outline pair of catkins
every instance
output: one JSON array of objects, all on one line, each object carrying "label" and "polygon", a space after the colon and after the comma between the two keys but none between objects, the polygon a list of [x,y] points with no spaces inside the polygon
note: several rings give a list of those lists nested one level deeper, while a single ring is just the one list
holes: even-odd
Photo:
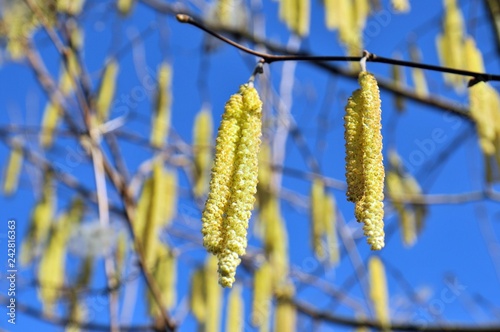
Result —
[{"label": "pair of catkins", "polygon": [[[258,154],[261,140],[262,124],[262,103],[252,83],[240,86],[239,92],[231,96],[225,107],[215,144],[215,158],[212,170],[209,191],[202,217],[203,244],[207,250],[218,258],[219,283],[225,287],[231,287],[235,280],[236,267],[241,263],[240,257],[245,254],[247,243],[247,228],[255,200],[258,172]],[[384,245],[383,216],[383,202],[384,170],[382,162],[382,146],[380,96],[375,76],[363,70],[359,76],[360,89],[356,90],[349,99],[346,107],[345,122],[347,199],[355,203],[355,215],[358,221],[364,223],[364,232],[373,250],[380,250]]]}]

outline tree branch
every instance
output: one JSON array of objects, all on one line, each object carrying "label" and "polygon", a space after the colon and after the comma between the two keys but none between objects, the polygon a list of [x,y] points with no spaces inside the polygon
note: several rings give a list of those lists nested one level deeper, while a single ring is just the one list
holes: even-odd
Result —
[{"label": "tree branch", "polygon": [[[338,325],[354,327],[363,327],[372,328],[380,330],[386,330],[387,326],[376,321],[356,318],[357,319],[332,314],[326,311],[321,311],[306,303],[298,300],[291,300],[290,302],[296,307],[297,311],[311,318]],[[435,332],[446,331],[469,332],[500,331],[500,325],[486,325],[480,326],[476,325],[450,324],[445,325],[439,324],[439,326],[431,325],[422,325],[406,323],[394,322],[387,328],[390,330],[413,331],[430,331]]]}]

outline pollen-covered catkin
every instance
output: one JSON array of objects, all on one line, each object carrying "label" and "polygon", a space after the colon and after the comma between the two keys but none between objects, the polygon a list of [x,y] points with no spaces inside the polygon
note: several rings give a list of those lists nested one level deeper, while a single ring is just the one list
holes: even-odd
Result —
[{"label": "pollen-covered catkin", "polygon": [[379,89],[375,77],[364,70],[359,76],[360,90],[356,90],[348,101],[346,108],[345,125],[346,155],[346,176],[348,187],[347,192],[348,200],[355,202],[355,215],[358,221],[364,223],[364,232],[368,242],[373,250],[380,250],[384,245],[383,218],[384,214],[383,207],[384,169],[382,160],[381,111],[381,105]]},{"label": "pollen-covered catkin", "polygon": [[226,320],[226,331],[230,331],[239,332],[244,331],[244,301],[242,295],[242,288],[238,285],[231,290],[229,295],[228,300]]},{"label": "pollen-covered catkin", "polygon": [[115,93],[116,85],[116,81],[119,69],[119,65],[115,58],[111,58],[105,66],[101,82],[98,93],[96,98],[95,107],[99,123],[106,122],[109,116],[109,113]]},{"label": "pollen-covered catkin", "polygon": [[363,195],[363,190],[364,184],[362,158],[363,160],[363,151],[361,147],[362,117],[362,111],[361,90],[354,90],[353,94],[349,99],[345,110],[344,125],[345,130],[344,134],[346,155],[345,160],[346,164],[347,198],[348,201],[355,202],[359,201]]},{"label": "pollen-covered catkin", "polygon": [[255,199],[258,171],[258,156],[260,144],[262,103],[253,85],[241,85],[239,92],[231,97],[226,106],[216,142],[216,151],[209,194],[202,217],[202,229],[204,245],[208,251],[216,254],[219,261],[219,283],[225,287],[231,287],[237,267],[240,262],[240,256],[245,253],[247,243],[246,239],[248,224]]},{"label": "pollen-covered catkin", "polygon": [[236,150],[235,167],[231,183],[231,193],[227,207],[226,216],[222,222],[223,241],[222,250],[218,253],[220,284],[225,287],[231,287],[237,267],[240,262],[239,256],[245,255],[247,243],[246,239],[248,224],[254,204],[258,177],[258,158],[262,126],[261,121],[262,103],[255,88],[244,84],[240,89],[243,107],[240,120],[239,142]]},{"label": "pollen-covered catkin", "polygon": [[357,218],[364,223],[363,229],[368,242],[373,250],[379,250],[384,246],[383,215],[384,217],[383,203],[384,195],[383,191],[384,187],[384,172],[382,152],[381,119],[381,104],[380,95],[376,79],[372,74],[366,72],[362,72],[359,77],[363,106],[362,144],[363,158],[364,197],[357,204],[361,204]]},{"label": "pollen-covered catkin", "polygon": [[[445,66],[453,68],[463,68],[466,58],[463,51],[464,46],[463,42],[465,34],[465,29],[464,18],[456,0],[444,0],[444,7],[445,9],[442,22],[443,32],[436,37],[436,43],[438,51],[438,55],[441,63]],[[444,79],[446,83],[458,89],[463,87],[464,80],[463,76],[448,73],[444,73]]]},{"label": "pollen-covered catkin", "polygon": [[211,111],[207,108],[203,108],[196,116],[193,131],[193,143],[194,169],[193,176],[194,180],[193,192],[196,197],[202,197],[208,189],[208,177],[210,173],[212,153],[211,150],[211,141],[213,133],[212,126],[213,128],[213,123]]},{"label": "pollen-covered catkin", "polygon": [[166,139],[167,139],[170,125],[171,117],[172,91],[171,93],[172,85],[172,79],[173,73],[171,65],[165,61],[158,70],[158,85],[156,93],[155,109],[152,115],[151,124],[151,129],[150,142],[153,147],[160,149],[164,147]]},{"label": "pollen-covered catkin", "polygon": [[205,248],[210,252],[216,254],[220,251],[220,246],[222,239],[221,229],[222,225],[222,219],[231,193],[230,188],[236,156],[236,149],[239,139],[238,135],[240,130],[239,120],[242,110],[242,96],[239,94],[233,94],[225,105],[225,109],[218,132],[215,148],[215,158],[212,170],[209,192],[208,196],[202,216],[202,223],[203,243]]},{"label": "pollen-covered catkin", "polygon": [[3,184],[3,192],[5,195],[9,195],[13,194],[16,190],[18,185],[19,180],[23,162],[23,148],[21,142],[15,141],[13,145],[5,171],[4,175]]},{"label": "pollen-covered catkin", "polygon": [[[370,294],[371,301],[377,318],[383,327],[387,327],[390,321],[388,306],[388,298],[387,283],[384,266],[382,262],[378,257],[375,256],[370,258],[368,265],[369,274]],[[384,328],[384,330],[389,330],[386,328]]]}]

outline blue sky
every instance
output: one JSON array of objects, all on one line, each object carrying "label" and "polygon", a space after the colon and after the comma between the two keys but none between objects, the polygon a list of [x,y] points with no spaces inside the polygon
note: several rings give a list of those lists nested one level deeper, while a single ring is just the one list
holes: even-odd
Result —
[{"label": "blue sky", "polygon": [[[86,42],[82,54],[94,88],[98,87],[100,68],[109,56],[126,45],[119,57],[120,69],[112,118],[126,116],[128,122],[124,130],[148,138],[153,95],[143,80],[154,77],[159,64],[165,59],[173,65],[172,144],[182,141],[190,143],[194,118],[204,102],[210,103],[215,123],[219,121],[226,101],[249,77],[257,60],[221,43],[211,54],[200,56],[206,34],[191,26],[180,24],[171,16],[165,17],[138,3],[132,16],[124,19],[115,12],[111,1],[88,1],[81,20]],[[423,230],[414,246],[407,249],[402,243],[396,215],[388,209],[385,220],[388,231],[386,247],[378,254],[386,264],[390,297],[390,308],[396,320],[434,324],[441,322],[487,323],[495,320],[494,312],[474,300],[479,293],[496,309],[500,305],[498,243],[498,202],[479,201],[462,204],[431,205]],[[384,153],[394,147],[427,194],[456,194],[478,191],[484,189],[483,160],[473,128],[465,120],[407,100],[404,114],[395,113],[392,94],[382,90]],[[332,75],[301,61],[296,66],[289,108],[310,150],[317,157],[323,176],[344,181],[344,159],[342,115],[347,98],[358,84],[352,80]],[[421,49],[423,63],[438,64],[435,37],[440,30],[439,16],[443,11],[441,1],[413,1],[410,14],[397,15],[388,10],[388,1],[382,1],[382,10],[369,18],[365,35],[367,51],[391,58],[396,51],[409,60],[408,46],[411,41]],[[5,129],[10,125],[33,127],[39,126],[47,99],[31,71],[25,64],[7,61],[3,49],[0,73],[0,99],[4,107],[0,113],[0,128]],[[342,285],[353,276],[353,267],[345,253],[338,267],[325,269],[315,260],[309,244],[309,214],[307,207],[282,200],[282,210],[289,236],[289,253],[293,270],[314,275],[366,305],[359,283],[347,290]],[[16,219],[18,239],[22,239],[27,229],[31,208],[34,203],[38,176],[36,167],[25,162],[18,192],[12,197],[0,196],[2,235],[6,232],[5,220]],[[485,56],[485,65],[489,73],[499,72],[495,41],[482,2],[462,2],[467,29]],[[74,140],[62,139],[51,151],[41,151],[36,136],[28,134],[24,138],[32,148],[49,159],[68,165],[67,170],[89,188],[94,188],[91,164],[84,158]],[[179,315],[185,309],[189,278],[193,268],[203,263],[205,256],[202,246],[190,247],[181,239],[166,231],[163,237],[167,242],[188,250],[179,250],[178,287],[178,306],[173,313]],[[311,35],[303,41],[303,48],[319,55],[343,55],[336,33],[325,30],[323,9],[319,1],[312,1]],[[187,177],[177,168],[179,179],[179,212],[173,226],[175,230],[194,233],[201,240],[198,208],[189,198]],[[353,216],[354,205],[346,201],[344,191],[329,189],[336,199],[340,215],[347,225],[343,230],[355,238],[360,259],[364,262],[372,255]],[[315,287],[297,284],[297,298],[311,303],[319,309],[353,318],[354,312],[342,304],[338,305]],[[278,19],[278,5],[276,1],[262,0],[267,38],[282,45],[288,44],[290,33]],[[425,72],[430,93],[464,106],[468,97],[444,85],[441,73]],[[18,272],[18,302],[40,309],[36,291],[28,284],[34,279],[33,266]],[[14,329],[2,314],[0,326],[9,331],[25,331],[29,328],[41,331],[56,331],[61,329],[20,312]],[[44,32],[39,31],[34,38],[50,73],[57,77],[61,60]],[[141,163],[153,155],[152,149],[120,140],[130,173],[135,172]],[[284,174],[282,186],[307,203],[311,181]],[[286,167],[310,172],[294,141],[289,136],[286,147]],[[108,323],[107,298],[92,297],[87,301],[95,323]],[[275,93],[280,90],[283,69],[294,70],[291,64],[275,63],[264,67]],[[134,314],[130,322],[136,324],[148,324],[144,305],[143,284],[140,280]],[[58,186],[58,212],[71,201],[73,193],[64,186]],[[390,65],[369,63],[368,70],[381,78],[390,78]],[[97,261],[92,287],[101,289],[104,285],[102,261]],[[407,287],[424,297],[424,304],[415,307],[409,303]],[[144,30],[149,31],[132,50],[129,38]],[[193,317],[187,316],[180,331],[190,331],[196,329]],[[0,155],[2,169],[7,159],[8,151],[3,134]],[[137,102],[124,112],[122,96],[131,96]],[[299,315],[300,329],[312,329],[311,320]],[[250,275],[240,268],[236,277],[249,286]],[[319,331],[345,330],[338,326],[319,324]],[[96,220],[95,207],[85,215],[85,222]],[[244,288],[247,312],[251,306],[249,288]],[[252,249],[260,247],[260,241],[252,235],[249,242]],[[450,288],[456,297],[449,301],[442,297]],[[0,290],[5,298],[7,285],[2,277]],[[407,84],[412,86],[410,69],[405,69]],[[274,105],[264,105],[267,112],[276,112]],[[447,151],[449,156],[442,162],[434,164]],[[113,189],[108,193],[115,202],[118,197]],[[208,93],[204,96],[199,88],[201,82]],[[5,238],[1,238],[2,248],[6,254]],[[123,223],[117,218],[114,222],[119,229]],[[455,277],[454,287],[445,281]],[[394,271],[405,278],[406,286]],[[197,8],[190,6],[194,13],[201,14]],[[257,78],[257,89],[262,85]]]}]

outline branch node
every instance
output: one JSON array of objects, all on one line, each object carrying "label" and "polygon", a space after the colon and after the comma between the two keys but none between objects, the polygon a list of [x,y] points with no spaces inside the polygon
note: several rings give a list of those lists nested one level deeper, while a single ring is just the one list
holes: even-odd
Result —
[{"label": "branch node", "polygon": [[489,80],[486,76],[482,75],[481,75],[474,77],[470,79],[467,86],[469,88],[481,82],[487,82]]},{"label": "branch node", "polygon": [[259,74],[263,74],[264,70],[263,71],[263,66],[265,62],[265,59],[260,59],[253,72],[248,82],[249,84],[253,84],[257,75]]},{"label": "branch node", "polygon": [[183,14],[177,14],[176,17],[177,20],[182,23],[189,23],[192,19],[189,15]]}]

